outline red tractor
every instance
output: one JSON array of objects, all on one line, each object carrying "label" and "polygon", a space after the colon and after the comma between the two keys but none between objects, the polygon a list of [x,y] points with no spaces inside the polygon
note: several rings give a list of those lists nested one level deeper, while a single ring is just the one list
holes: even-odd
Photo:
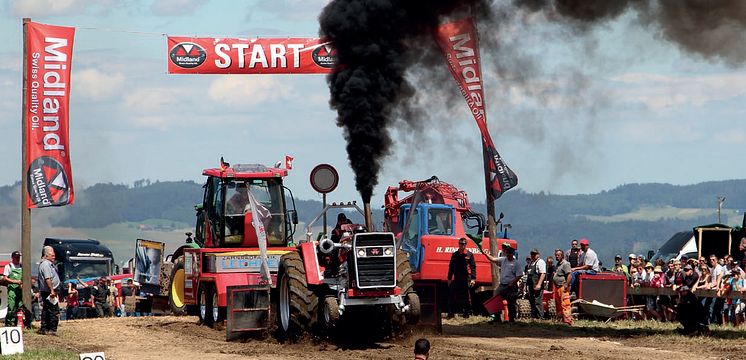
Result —
[{"label": "red tractor", "polygon": [[[474,212],[469,203],[467,194],[448,183],[442,182],[434,176],[425,181],[401,181],[398,187],[389,187],[386,192],[384,211],[386,229],[397,234],[400,257],[407,257],[412,270],[412,277],[420,297],[429,300],[422,303],[424,320],[426,307],[429,311],[427,315],[432,321],[439,322],[440,312],[444,310],[447,303],[447,278],[449,261],[452,253],[458,249],[458,239],[467,237],[466,229],[474,229],[472,234],[481,237],[485,226],[483,215]],[[477,271],[477,278],[472,300],[476,312],[482,312],[481,306],[482,302],[492,296],[491,262],[474,247],[468,248],[475,256]],[[513,248],[517,248],[516,240],[500,238],[497,241],[499,249],[503,243],[509,243]],[[414,193],[400,199],[398,191]],[[486,236],[483,243],[488,243]]]},{"label": "red tractor", "polygon": [[[377,317],[395,325],[417,321],[419,310],[417,294],[412,290],[407,258],[397,258],[393,233],[369,232],[369,227],[358,224],[347,224],[338,238],[328,239],[324,237],[295,246],[292,239],[297,220],[292,193],[281,184],[288,170],[255,165],[224,165],[219,168],[204,170],[207,177],[202,205],[197,206],[197,224],[195,236],[173,254],[174,263],[169,294],[170,307],[177,314],[195,312],[204,325],[214,326],[233,316],[243,316],[235,308],[236,298],[228,296],[237,288],[249,286],[270,287],[271,309],[267,306],[269,316],[261,319],[276,324],[277,335],[282,339],[293,338],[304,332],[324,330],[330,332],[346,317],[350,309],[376,310],[386,315]],[[253,212],[246,209],[247,190],[272,215],[263,222],[267,238],[267,251],[270,279],[262,279],[260,273],[261,261],[257,231],[253,224]]]}]

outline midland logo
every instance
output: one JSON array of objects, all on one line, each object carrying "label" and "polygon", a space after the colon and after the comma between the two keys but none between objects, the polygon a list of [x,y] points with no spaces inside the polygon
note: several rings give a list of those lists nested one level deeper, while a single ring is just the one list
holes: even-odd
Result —
[{"label": "midland logo", "polygon": [[195,43],[183,42],[174,46],[170,51],[169,55],[171,62],[180,67],[185,68],[194,68],[202,64],[206,59],[206,53],[204,49]]},{"label": "midland logo", "polygon": [[69,201],[69,187],[67,182],[68,177],[61,163],[52,157],[47,156],[43,156],[34,160],[30,165],[27,176],[28,180],[28,192],[32,202],[39,207],[66,205]]},{"label": "midland logo", "polygon": [[312,53],[312,58],[315,63],[319,66],[325,68],[333,68],[336,60],[336,50],[332,48],[330,44],[323,44],[315,48]]}]

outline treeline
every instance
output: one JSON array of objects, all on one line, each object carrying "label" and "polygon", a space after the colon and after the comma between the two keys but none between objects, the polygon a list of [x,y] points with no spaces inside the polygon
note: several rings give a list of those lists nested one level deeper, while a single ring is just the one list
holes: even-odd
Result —
[{"label": "treeline", "polygon": [[[510,234],[520,241],[522,248],[538,246],[545,254],[557,247],[565,248],[572,238],[587,237],[605,260],[610,260],[615,253],[643,252],[656,248],[672,234],[702,224],[715,222],[715,216],[693,219],[663,219],[652,221],[599,222],[588,220],[587,215],[608,216],[636,211],[642,207],[670,206],[680,208],[709,208],[715,210],[718,196],[726,196],[725,208],[746,210],[746,180],[729,180],[682,186],[663,184],[629,184],[595,194],[577,195],[557,195],[545,193],[528,193],[518,190],[507,192],[496,204],[497,211],[506,213],[505,222],[511,224]],[[122,222],[139,222],[149,219],[163,219],[193,225],[195,220],[194,206],[202,201],[202,184],[189,181],[169,181],[165,182],[142,180],[132,186],[112,184],[99,184],[83,189],[77,188],[75,204],[49,213],[52,226],[94,228]],[[18,184],[0,187],[0,226],[12,226],[18,222]],[[295,199],[300,222],[308,223],[320,212],[320,201]],[[470,194],[475,210],[485,213],[485,204],[474,202],[480,195]],[[382,222],[381,204],[373,204],[376,223]],[[329,222],[333,224],[335,214],[330,214]]]}]

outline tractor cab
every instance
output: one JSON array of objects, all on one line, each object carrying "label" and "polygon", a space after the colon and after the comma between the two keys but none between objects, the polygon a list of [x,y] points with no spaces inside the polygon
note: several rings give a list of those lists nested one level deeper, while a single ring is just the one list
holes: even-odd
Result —
[{"label": "tractor cab", "polygon": [[[419,271],[421,262],[424,258],[422,236],[452,237],[459,233],[464,233],[463,228],[456,229],[457,226],[461,226],[461,222],[455,222],[456,212],[452,205],[442,204],[419,203],[413,211],[410,211],[412,204],[402,204],[398,224],[403,230],[401,234],[401,249],[408,254],[410,264],[414,272]],[[411,212],[411,221],[409,218]]]},{"label": "tractor cab", "polygon": [[[269,247],[285,247],[291,242],[298,220],[292,192],[282,184],[283,177],[287,175],[287,169],[271,168],[257,164],[237,164],[233,166],[225,164],[219,168],[205,170],[202,174],[208,177],[204,187],[203,205],[197,207],[197,223],[194,242],[205,247],[258,247],[257,233],[254,226],[254,216],[258,216],[265,229]],[[252,197],[256,208],[252,208]]]}]

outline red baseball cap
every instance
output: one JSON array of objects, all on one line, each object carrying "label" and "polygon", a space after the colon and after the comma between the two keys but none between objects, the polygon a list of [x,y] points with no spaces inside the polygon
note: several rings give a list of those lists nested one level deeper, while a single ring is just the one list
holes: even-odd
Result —
[{"label": "red baseball cap", "polygon": [[582,245],[588,245],[589,243],[588,239],[584,238],[582,239],[578,242]]}]

